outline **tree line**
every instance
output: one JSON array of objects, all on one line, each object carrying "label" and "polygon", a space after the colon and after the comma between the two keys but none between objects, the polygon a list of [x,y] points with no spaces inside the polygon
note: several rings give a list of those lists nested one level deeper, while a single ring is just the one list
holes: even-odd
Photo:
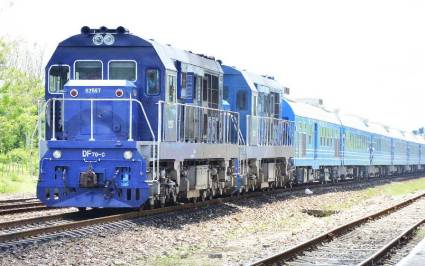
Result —
[{"label": "tree line", "polygon": [[43,96],[42,51],[33,45],[30,49],[24,46],[19,42],[8,41],[4,39],[0,38],[0,141],[0,163],[24,163],[29,161],[31,155],[34,155],[35,149],[31,149],[30,144],[38,142],[31,139],[37,123],[37,101]]}]

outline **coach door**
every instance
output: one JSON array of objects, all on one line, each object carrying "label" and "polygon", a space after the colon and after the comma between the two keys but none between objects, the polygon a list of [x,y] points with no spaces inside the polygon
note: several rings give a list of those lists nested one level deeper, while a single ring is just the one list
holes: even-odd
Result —
[{"label": "coach door", "polygon": [[339,158],[340,156],[340,141],[338,137],[336,137],[334,143],[334,157]]},{"label": "coach door", "polygon": [[317,157],[318,143],[319,136],[318,138],[318,124],[316,123],[314,123],[314,159],[318,158]]},{"label": "coach door", "polygon": [[375,141],[378,141],[372,136],[370,136],[369,146],[370,160],[370,165],[373,165],[374,163],[374,157],[375,145]]}]

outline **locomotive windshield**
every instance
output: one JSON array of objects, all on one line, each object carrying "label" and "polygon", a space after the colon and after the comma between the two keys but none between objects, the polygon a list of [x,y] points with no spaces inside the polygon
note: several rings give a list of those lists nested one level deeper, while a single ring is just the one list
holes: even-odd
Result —
[{"label": "locomotive windshield", "polygon": [[80,80],[78,79],[85,80],[101,80],[102,78],[102,63],[99,61],[79,61],[75,62],[75,79]]},{"label": "locomotive windshield", "polygon": [[109,79],[112,80],[122,80],[135,81],[136,79],[136,63],[133,61],[113,61],[109,63]]}]

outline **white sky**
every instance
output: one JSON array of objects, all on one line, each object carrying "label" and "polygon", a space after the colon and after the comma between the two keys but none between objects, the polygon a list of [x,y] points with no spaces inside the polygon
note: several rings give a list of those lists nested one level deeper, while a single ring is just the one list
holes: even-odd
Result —
[{"label": "white sky", "polygon": [[19,38],[46,47],[46,61],[59,41],[79,33],[81,26],[99,27],[103,25],[114,28],[122,24],[133,33],[184,49],[215,56],[226,64],[261,74],[273,75],[284,85],[291,88],[291,94],[296,97],[319,97],[324,99],[325,105],[401,128],[411,130],[424,125],[425,108],[423,104],[425,83],[425,1],[391,0],[304,0],[282,1],[273,0],[249,1],[213,0],[173,1],[153,0],[147,1],[115,0],[111,1],[99,0],[46,0],[42,1],[26,0],[0,0],[0,35],[15,39]]}]

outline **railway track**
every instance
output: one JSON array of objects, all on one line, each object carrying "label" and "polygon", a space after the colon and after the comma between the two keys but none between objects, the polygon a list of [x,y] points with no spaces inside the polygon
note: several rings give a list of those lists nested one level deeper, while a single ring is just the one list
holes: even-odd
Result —
[{"label": "railway track", "polygon": [[3,215],[7,215],[27,212],[38,211],[46,210],[49,209],[37,199],[35,198],[20,198],[22,199],[18,199],[4,200],[0,201],[0,216]]},{"label": "railway track", "polygon": [[38,201],[38,199],[34,197],[30,197],[32,198],[22,198],[12,199],[4,200],[0,200],[0,206],[4,204],[15,203],[23,202]]},{"label": "railway track", "polygon": [[414,232],[416,228],[425,223],[425,193],[417,196],[375,213],[350,222],[282,252],[259,260],[250,265],[374,265],[389,253],[389,251],[400,243],[404,239]]},{"label": "railway track", "polygon": [[36,207],[41,206],[45,206],[40,202],[32,202],[28,203],[12,204],[3,205],[0,205],[0,211],[5,210],[15,209],[22,208]]},{"label": "railway track", "polygon": [[[7,250],[14,247],[30,245],[42,241],[63,237],[76,237],[112,229],[117,228],[124,228],[134,220],[139,218],[148,219],[155,219],[155,216],[165,215],[174,212],[194,209],[205,206],[218,205],[231,201],[256,197],[261,196],[274,194],[293,195],[297,193],[302,195],[305,188],[307,187],[315,189],[316,193],[326,192],[337,187],[341,188],[345,186],[350,187],[362,186],[366,181],[364,182],[342,182],[335,185],[326,185],[316,184],[304,186],[299,186],[288,189],[280,189],[264,192],[253,192],[235,197],[219,198],[197,203],[189,203],[157,209],[138,211],[129,211],[122,213],[115,214],[111,211],[97,210],[98,214],[91,215],[97,211],[90,211],[86,213],[76,212],[39,217],[0,223],[0,250]],[[398,181],[415,178],[417,178],[413,176],[401,178],[369,180],[368,184],[379,184],[391,182],[393,179]]]},{"label": "railway track", "polygon": [[5,215],[9,215],[21,213],[32,212],[37,211],[41,211],[54,209],[56,208],[53,208],[47,207],[41,204],[39,205],[27,207],[20,207],[9,209],[4,210],[0,210],[0,216]]}]

